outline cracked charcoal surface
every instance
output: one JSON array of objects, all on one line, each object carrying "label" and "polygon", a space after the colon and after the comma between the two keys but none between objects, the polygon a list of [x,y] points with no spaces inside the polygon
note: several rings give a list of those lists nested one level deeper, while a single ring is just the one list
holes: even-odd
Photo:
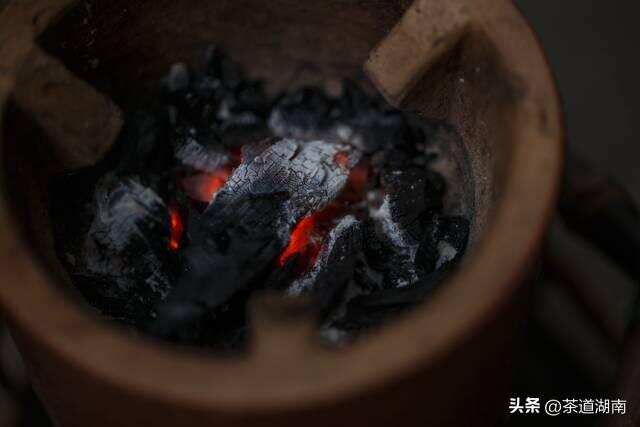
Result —
[{"label": "cracked charcoal surface", "polygon": [[[255,152],[250,149],[245,152],[245,159],[235,171],[217,197],[215,203],[225,203],[254,194],[269,194],[275,192],[285,192],[290,196],[289,203],[292,212],[291,219],[295,221],[308,214],[321,208],[336,198],[347,182],[350,168],[356,164],[360,157],[359,152],[346,145],[327,143],[323,141],[302,141],[290,139],[281,139],[254,157],[250,155]],[[341,154],[346,156],[345,165],[336,164],[335,157]]]},{"label": "cracked charcoal surface", "polygon": [[381,98],[371,96],[354,83],[346,81],[340,96],[331,97],[317,87],[304,87],[268,100],[260,81],[251,80],[219,47],[208,48],[201,66],[173,65],[162,81],[157,103],[147,110],[127,114],[124,129],[112,152],[98,165],[60,178],[54,187],[52,211],[57,252],[73,283],[89,303],[106,315],[168,341],[226,351],[245,350],[248,338],[247,301],[256,290],[275,289],[290,297],[311,296],[320,315],[319,334],[333,345],[346,343],[412,308],[430,296],[465,253],[470,225],[468,217],[449,214],[444,202],[450,183],[432,169],[434,147],[442,135],[454,132],[447,124],[425,121],[390,107]]},{"label": "cracked charcoal surface", "polygon": [[155,239],[157,235],[167,236],[169,228],[165,202],[154,191],[132,178],[121,181],[112,175],[108,175],[97,184],[95,196],[95,215],[87,232],[77,264],[78,270],[74,276],[76,285],[82,294],[107,315],[139,325],[154,316],[156,304],[168,295],[172,280],[171,268],[174,262],[166,246],[166,239]]}]

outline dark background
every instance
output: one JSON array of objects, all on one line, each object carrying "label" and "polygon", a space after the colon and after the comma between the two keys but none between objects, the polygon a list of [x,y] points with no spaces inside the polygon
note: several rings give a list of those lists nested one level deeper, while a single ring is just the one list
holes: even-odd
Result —
[{"label": "dark background", "polygon": [[631,0],[515,0],[517,4],[538,34],[550,60],[560,88],[567,118],[568,133],[571,144],[594,164],[624,182],[640,201],[640,145],[636,139],[640,131],[639,102],[640,88],[640,50],[637,45],[640,38],[639,3]]}]

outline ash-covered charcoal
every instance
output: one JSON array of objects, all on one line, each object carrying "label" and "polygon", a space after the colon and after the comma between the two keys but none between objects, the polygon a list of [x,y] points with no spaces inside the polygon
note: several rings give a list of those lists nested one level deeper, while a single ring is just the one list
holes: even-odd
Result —
[{"label": "ash-covered charcoal", "polygon": [[193,221],[188,233],[190,242],[184,254],[184,267],[175,289],[159,309],[158,318],[151,327],[155,334],[180,341],[192,335],[192,330],[200,325],[203,318],[222,306],[235,294],[250,287],[255,280],[264,274],[286,245],[291,229],[287,193],[271,193],[260,195],[246,195],[228,203],[214,202],[197,221]]},{"label": "ash-covered charcoal", "polygon": [[292,138],[300,140],[314,139],[323,137],[333,122],[330,116],[332,109],[332,102],[321,89],[313,87],[304,87],[292,93],[282,95],[271,111],[268,122],[271,130],[275,135],[284,138]]},{"label": "ash-covered charcoal", "polygon": [[349,179],[349,172],[360,159],[360,153],[350,146],[319,141],[304,142],[290,139],[277,140],[270,146],[255,156],[250,155],[263,149],[264,142],[258,145],[260,149],[252,148],[243,154],[243,162],[234,172],[216,198],[216,203],[224,204],[250,194],[270,194],[276,192],[286,192],[290,197],[291,219],[295,222],[307,214],[320,209],[336,198]]},{"label": "ash-covered charcoal", "polygon": [[414,245],[420,242],[425,230],[425,226],[429,216],[441,209],[444,193],[441,176],[415,167],[409,166],[403,169],[393,169],[383,174],[382,181],[386,194],[383,207],[381,208],[380,215],[385,232],[400,246]]},{"label": "ash-covered charcoal", "polygon": [[348,283],[354,276],[355,268],[362,245],[362,224],[350,215],[343,218],[329,234],[326,239],[314,264],[308,273],[293,282],[287,289],[287,294],[294,296],[309,294],[313,296],[320,310],[325,310],[332,305],[341,294]]},{"label": "ash-covered charcoal", "polygon": [[217,134],[211,133],[204,135],[199,134],[197,129],[193,127],[177,129],[174,143],[176,159],[183,168],[201,172],[215,173],[230,163],[232,157],[228,150],[223,146]]},{"label": "ash-covered charcoal", "polygon": [[385,288],[410,286],[418,281],[421,274],[432,272],[435,268],[428,255],[426,246],[421,248],[422,243],[435,214],[441,210],[445,189],[442,179],[438,174],[407,165],[403,168],[394,168],[382,173],[382,183],[385,193],[382,205],[371,213],[373,221],[368,227],[369,239],[368,249],[371,263],[374,269],[383,272]]},{"label": "ash-covered charcoal", "polygon": [[366,153],[371,154],[377,151],[406,150],[416,155],[416,145],[425,143],[425,135],[421,124],[412,117],[386,104],[382,99],[369,96],[351,81],[345,81],[343,85],[343,95],[337,99],[332,115],[336,119],[333,125],[334,133],[344,142],[351,143]]},{"label": "ash-covered charcoal", "polygon": [[164,81],[166,99],[175,126],[196,129],[201,138],[212,139],[211,134],[218,135],[226,145],[237,145],[242,136],[250,137],[266,129],[266,117],[268,113],[268,104],[261,82],[247,79],[238,65],[231,60],[218,46],[212,46],[207,50],[204,68],[199,73],[191,72],[185,64],[175,64]]},{"label": "ash-covered charcoal", "polygon": [[444,271],[437,271],[420,279],[417,283],[409,287],[383,289],[368,293],[359,294],[348,300],[345,305],[336,316],[330,318],[323,328],[323,334],[332,344],[339,344],[354,340],[359,334],[379,327],[393,318],[408,311],[425,300],[433,291],[439,282],[443,279]]},{"label": "ash-covered charcoal", "polygon": [[134,178],[120,180],[116,175],[108,174],[98,183],[95,195],[95,212],[84,243],[83,258],[79,259],[74,274],[75,283],[80,291],[90,302],[104,313],[127,323],[140,324],[153,317],[155,307],[169,292],[175,271],[175,260],[168,247],[170,232],[170,225],[167,207],[157,193]]},{"label": "ash-covered charcoal", "polygon": [[470,222],[466,218],[459,216],[446,216],[438,215],[433,218],[432,223],[428,225],[427,230],[419,246],[418,255],[420,261],[434,264],[434,269],[445,269],[453,265],[464,255],[469,237],[470,227]]}]

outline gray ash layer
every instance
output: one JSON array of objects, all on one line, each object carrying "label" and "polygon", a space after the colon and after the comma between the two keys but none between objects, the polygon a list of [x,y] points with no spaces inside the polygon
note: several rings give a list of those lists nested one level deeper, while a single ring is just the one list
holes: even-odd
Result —
[{"label": "gray ash layer", "polygon": [[[310,295],[322,316],[321,333],[335,343],[348,341],[422,302],[463,256],[469,235],[468,218],[448,215],[445,201],[451,194],[450,183],[430,168],[437,137],[452,130],[445,125],[420,121],[366,94],[352,83],[345,83],[342,95],[332,98],[319,89],[307,87],[268,101],[259,82],[247,79],[242,70],[217,48],[210,48],[199,71],[177,63],[164,80],[160,105],[128,116],[120,141],[100,165],[60,179],[55,188],[53,209],[58,254],[76,286],[89,303],[107,315],[170,341],[228,350],[244,347],[247,337],[246,304],[254,291],[266,288],[278,289],[289,296]],[[211,184],[209,198],[194,198],[194,183]],[[284,258],[293,246],[297,252]],[[226,182],[206,181],[212,177]],[[304,222],[306,230],[296,228]]]},{"label": "gray ash layer", "polygon": [[[255,194],[287,193],[292,211],[292,220],[297,221],[302,217],[321,209],[336,198],[347,182],[351,168],[360,160],[360,153],[351,146],[321,141],[304,141],[289,139],[268,141],[274,143],[258,154],[254,155],[265,142],[252,146],[244,152],[244,161],[238,166],[216,198],[216,203],[225,203]],[[336,156],[344,156],[344,163],[340,164],[336,162]]]}]

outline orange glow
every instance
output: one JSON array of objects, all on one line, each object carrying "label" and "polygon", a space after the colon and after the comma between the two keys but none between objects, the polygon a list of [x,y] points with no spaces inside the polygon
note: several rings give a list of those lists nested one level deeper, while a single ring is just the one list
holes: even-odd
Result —
[{"label": "orange glow", "polygon": [[298,223],[292,232],[289,243],[279,258],[278,263],[280,267],[284,266],[294,256],[299,255],[298,270],[303,271],[309,266],[314,264],[321,249],[323,239],[332,227],[333,220],[342,213],[344,209],[339,206],[331,204],[322,210],[304,218]]},{"label": "orange glow", "polygon": [[205,173],[186,178],[181,182],[188,196],[192,199],[206,203],[209,203],[213,201],[218,191],[224,186],[231,174],[231,168],[224,168],[212,173]]},{"label": "orange glow", "polygon": [[308,216],[300,221],[296,226],[293,231],[290,238],[289,244],[279,258],[279,264],[282,268],[294,255],[299,254],[303,256],[311,249],[310,247],[311,235],[314,230],[315,222],[313,216]]},{"label": "orange glow", "polygon": [[349,203],[355,204],[361,202],[365,197],[368,182],[370,174],[370,165],[366,162],[361,162],[352,169],[351,169],[348,181],[338,199],[338,202]]},{"label": "orange glow", "polygon": [[335,154],[334,159],[335,163],[339,165],[342,169],[347,169],[349,165],[349,158],[348,153],[344,152],[339,152]]},{"label": "orange glow", "polygon": [[170,250],[175,251],[179,249],[182,237],[184,230],[184,225],[181,216],[176,208],[169,208],[170,222],[170,238],[168,246]]}]

